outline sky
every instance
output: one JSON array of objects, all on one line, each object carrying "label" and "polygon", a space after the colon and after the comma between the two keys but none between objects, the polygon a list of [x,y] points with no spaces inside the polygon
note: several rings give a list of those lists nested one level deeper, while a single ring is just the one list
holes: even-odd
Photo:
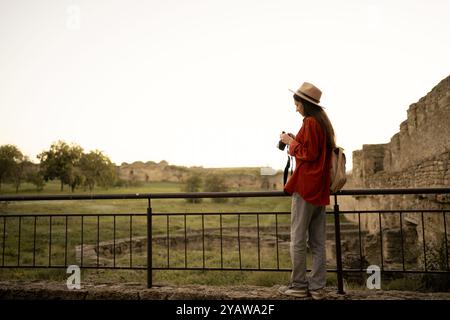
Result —
[{"label": "sky", "polygon": [[406,117],[408,106],[417,101],[450,73],[450,1],[444,0],[345,0],[341,1],[265,0],[162,0],[158,1],[118,0],[0,0],[0,145],[13,144],[37,163],[36,155],[58,140],[80,144],[87,151],[100,149],[117,164],[124,162],[165,160],[176,165],[215,167],[269,166],[282,170],[287,154],[275,148],[281,131],[298,133],[303,118],[296,112],[290,89],[296,90],[303,82],[311,82],[323,91],[321,102],[334,126],[338,144],[345,149],[348,159],[347,168],[351,169],[351,152],[362,148],[363,144],[388,143]]}]

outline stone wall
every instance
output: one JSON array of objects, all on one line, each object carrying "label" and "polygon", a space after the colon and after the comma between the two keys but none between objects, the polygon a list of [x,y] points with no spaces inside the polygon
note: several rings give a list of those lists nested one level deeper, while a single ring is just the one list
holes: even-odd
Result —
[{"label": "stone wall", "polygon": [[407,119],[400,124],[400,132],[394,135],[388,144],[364,145],[362,150],[353,151],[353,170],[352,175],[354,187],[373,187],[377,186],[390,187],[448,186],[450,182],[450,75],[432,89],[428,94],[410,106],[407,112]]},{"label": "stone wall", "polygon": [[[409,188],[432,187],[450,187],[450,75],[432,89],[428,94],[410,106],[407,112],[407,119],[400,124],[400,131],[392,137],[390,142],[385,144],[363,145],[362,150],[353,151],[353,170],[345,188]],[[401,236],[400,223],[409,236],[403,235],[405,242],[409,243],[412,247],[423,246],[425,234],[426,248],[439,246],[444,233],[443,214],[429,213],[423,214],[419,213],[403,214],[400,221],[400,214],[388,213],[385,214],[361,214],[358,220],[358,215],[347,215],[348,219],[355,222],[361,221],[362,229],[368,231],[370,235],[378,235],[381,227],[384,238],[387,234],[393,241],[383,243],[387,250],[385,258],[394,262],[400,262],[402,255],[400,251],[399,240]],[[373,196],[341,197],[340,204],[342,210],[360,210],[433,209],[450,209],[450,195],[405,195],[403,196]],[[416,255],[409,249],[404,252],[409,258],[415,255],[419,262],[424,260],[420,252]],[[373,243],[379,243],[379,239],[375,239]],[[397,246],[392,246],[393,242],[397,242]]]}]

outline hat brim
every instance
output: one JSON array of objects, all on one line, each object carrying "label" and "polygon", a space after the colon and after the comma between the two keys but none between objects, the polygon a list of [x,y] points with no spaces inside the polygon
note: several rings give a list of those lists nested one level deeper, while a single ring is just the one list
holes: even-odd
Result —
[{"label": "hat brim", "polygon": [[287,89],[296,95],[300,97],[305,100],[306,100],[319,107],[323,108],[325,108],[313,100],[306,96],[300,92],[297,92],[290,89]]}]

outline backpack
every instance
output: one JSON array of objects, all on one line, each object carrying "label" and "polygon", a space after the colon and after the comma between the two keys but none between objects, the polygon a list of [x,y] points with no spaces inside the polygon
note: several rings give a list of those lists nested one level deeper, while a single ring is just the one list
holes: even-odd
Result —
[{"label": "backpack", "polygon": [[335,193],[341,190],[345,184],[347,179],[346,176],[346,157],[341,147],[337,147],[332,151],[330,171],[331,175],[330,184],[330,189],[331,193]]}]

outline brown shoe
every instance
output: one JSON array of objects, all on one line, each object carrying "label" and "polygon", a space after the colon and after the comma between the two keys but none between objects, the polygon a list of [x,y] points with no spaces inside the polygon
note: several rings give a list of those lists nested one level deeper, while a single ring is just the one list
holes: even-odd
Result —
[{"label": "brown shoe", "polygon": [[326,293],[324,289],[318,289],[316,290],[310,290],[309,292],[311,296],[314,300],[322,300],[326,297]]},{"label": "brown shoe", "polygon": [[309,297],[307,289],[303,289],[287,286],[282,286],[277,290],[282,294],[287,295],[299,298],[305,298]]}]

